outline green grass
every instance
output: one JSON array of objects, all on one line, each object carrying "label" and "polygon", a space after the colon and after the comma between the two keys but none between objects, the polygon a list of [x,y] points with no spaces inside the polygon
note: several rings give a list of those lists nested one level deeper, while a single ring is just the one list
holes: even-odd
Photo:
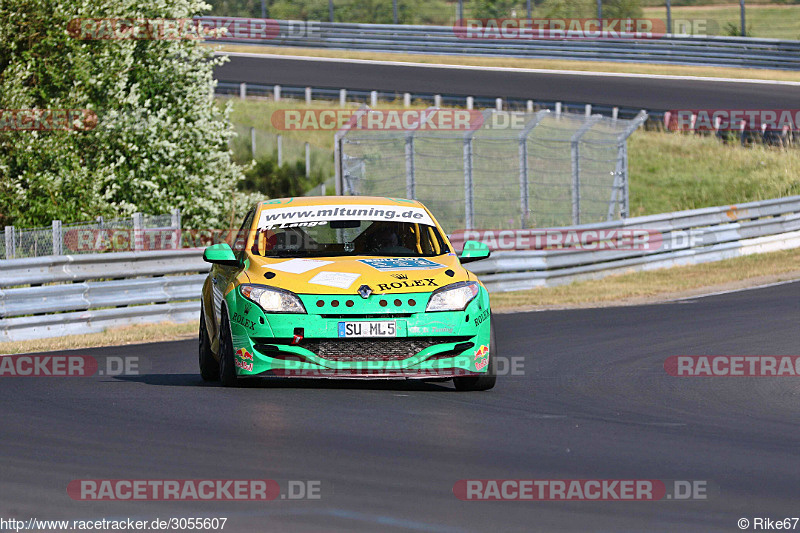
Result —
[{"label": "green grass", "polygon": [[[796,40],[800,39],[800,5],[751,5],[747,2],[745,14],[748,36],[753,37]],[[732,24],[735,28],[740,28],[740,9],[737,2],[720,5],[696,6],[672,6],[672,19],[707,19],[714,22],[717,30],[708,32],[709,34],[726,35],[725,29],[728,24]],[[666,20],[666,7],[648,7],[643,9],[644,17]]]},{"label": "green grass", "polygon": [[651,131],[637,131],[629,140],[629,164],[631,215],[634,216],[759,200],[800,194],[800,150],[793,148],[784,149],[760,145],[741,147],[738,143],[724,144],[714,137]]}]

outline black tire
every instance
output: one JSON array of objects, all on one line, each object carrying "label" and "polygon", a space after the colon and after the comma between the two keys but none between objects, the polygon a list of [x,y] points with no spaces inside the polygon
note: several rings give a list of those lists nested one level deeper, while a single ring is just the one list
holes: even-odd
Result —
[{"label": "black tire", "polygon": [[492,389],[496,383],[496,374],[495,359],[497,352],[497,347],[493,317],[490,317],[490,344],[488,369],[485,374],[478,376],[455,377],[453,381],[456,389],[459,391],[482,391]]},{"label": "black tire", "polygon": [[200,373],[203,380],[209,382],[218,381],[220,376],[219,364],[213,355],[210,345],[210,341],[207,330],[203,308],[201,305],[199,336],[199,363]]},{"label": "black tire", "polygon": [[223,308],[221,314],[219,338],[219,378],[223,386],[230,387],[235,387],[239,385],[234,362],[234,354],[231,336],[231,331],[227,309]]}]

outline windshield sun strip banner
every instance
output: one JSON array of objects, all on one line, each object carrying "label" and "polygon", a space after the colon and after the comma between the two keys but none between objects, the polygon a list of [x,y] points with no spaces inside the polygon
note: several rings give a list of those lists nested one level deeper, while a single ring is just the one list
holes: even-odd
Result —
[{"label": "windshield sun strip banner", "polygon": [[331,221],[354,220],[387,221],[417,223],[432,226],[436,226],[425,209],[418,207],[406,207],[385,205],[345,204],[343,205],[334,205],[274,208],[265,209],[261,212],[258,225],[259,229],[273,229],[289,223],[293,225],[301,224],[316,225]]}]

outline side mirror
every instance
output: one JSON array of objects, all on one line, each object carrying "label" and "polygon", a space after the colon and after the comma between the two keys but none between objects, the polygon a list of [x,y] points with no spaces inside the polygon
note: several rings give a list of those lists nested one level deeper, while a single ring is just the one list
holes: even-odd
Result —
[{"label": "side mirror", "polygon": [[491,253],[487,244],[477,241],[466,241],[462,252],[459,258],[462,264],[484,259],[489,257]]},{"label": "side mirror", "polygon": [[227,243],[221,243],[219,244],[211,245],[205,249],[203,256],[204,261],[217,265],[228,266],[239,266],[239,262],[231,248]]}]

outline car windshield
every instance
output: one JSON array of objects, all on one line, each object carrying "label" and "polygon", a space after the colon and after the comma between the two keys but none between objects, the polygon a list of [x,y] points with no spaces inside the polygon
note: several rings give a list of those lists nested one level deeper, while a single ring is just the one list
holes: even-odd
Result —
[{"label": "car windshield", "polygon": [[251,250],[254,255],[266,257],[354,256],[416,257],[435,256],[450,252],[445,240],[435,226],[421,223],[378,220],[366,220],[347,219],[343,220],[292,222],[264,225],[256,231]]}]

